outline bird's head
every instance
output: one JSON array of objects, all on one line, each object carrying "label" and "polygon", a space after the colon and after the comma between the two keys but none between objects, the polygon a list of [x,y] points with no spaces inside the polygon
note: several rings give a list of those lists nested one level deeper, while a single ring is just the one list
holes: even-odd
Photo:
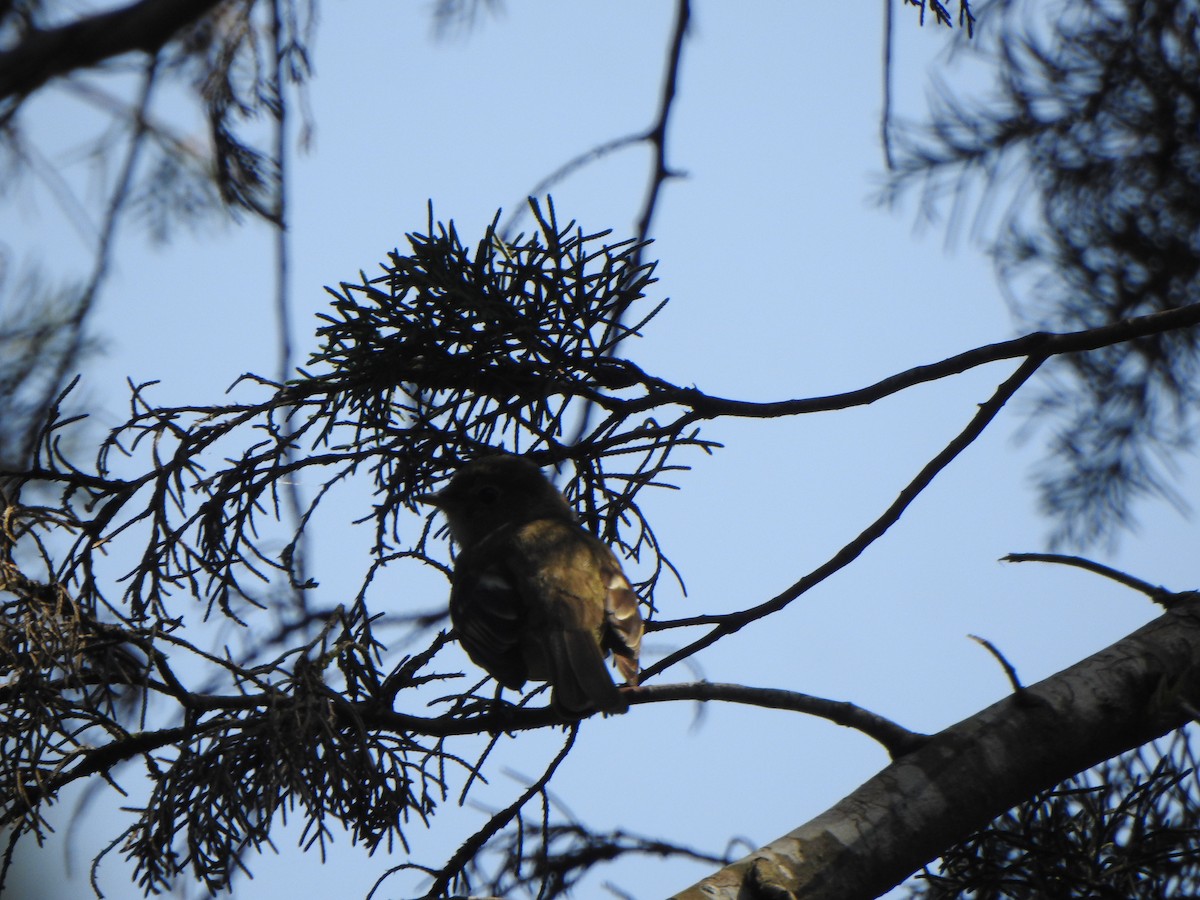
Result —
[{"label": "bird's head", "polygon": [[442,491],[417,497],[417,501],[435,506],[446,515],[452,537],[462,548],[470,547],[503,525],[543,518],[565,518],[574,521],[574,514],[561,494],[544,476],[534,463],[521,457],[505,454],[485,457],[471,462],[461,468]]}]

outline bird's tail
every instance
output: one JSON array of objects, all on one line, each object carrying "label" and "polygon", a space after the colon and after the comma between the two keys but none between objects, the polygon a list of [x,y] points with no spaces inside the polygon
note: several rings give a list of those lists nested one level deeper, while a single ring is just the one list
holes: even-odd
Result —
[{"label": "bird's tail", "polygon": [[554,687],[551,704],[563,717],[576,718],[593,711],[608,713],[622,713],[628,710],[628,704],[614,683],[594,635],[584,630],[556,630],[548,642],[549,662],[553,670],[552,683]]}]

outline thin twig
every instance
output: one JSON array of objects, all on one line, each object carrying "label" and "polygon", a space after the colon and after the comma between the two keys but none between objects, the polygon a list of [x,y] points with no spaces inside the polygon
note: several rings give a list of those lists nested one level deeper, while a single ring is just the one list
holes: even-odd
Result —
[{"label": "thin twig", "polygon": [[[64,330],[71,338],[70,346],[59,354],[54,372],[45,380],[46,386],[42,397],[36,408],[48,411],[51,407],[53,398],[61,392],[69,367],[76,366],[86,336],[85,325],[108,274],[122,211],[130,193],[135,172],[143,150],[146,131],[146,116],[157,75],[158,58],[153,54],[146,62],[127,152],[108,203],[100,230],[91,275],[76,303],[69,323],[64,324]],[[38,434],[31,430],[18,458],[28,459]]]},{"label": "thin twig", "polygon": [[1154,585],[1141,579],[1101,563],[1078,556],[1049,553],[1015,553],[1004,556],[1001,560],[1007,562],[1045,562],[1076,567],[1108,578],[1134,590],[1144,594],[1157,604],[1166,606],[1179,594],[1159,585]]},{"label": "thin twig", "polygon": [[[644,261],[644,249],[650,237],[653,220],[662,186],[667,179],[675,174],[667,165],[667,134],[682,62],[683,50],[691,15],[690,0],[678,0],[671,43],[664,74],[657,118],[644,136],[653,148],[653,168],[636,227],[636,247],[629,272],[636,273],[640,271]],[[628,309],[627,305],[616,309],[602,336],[601,346],[610,348],[615,345],[617,336],[622,333],[624,317]],[[585,402],[579,416],[579,421],[574,434],[567,444],[572,446],[578,443],[588,431],[595,408],[595,403]]]},{"label": "thin twig", "polygon": [[1004,655],[990,640],[977,635],[971,634],[967,637],[983,646],[997,660],[1002,667],[1015,693],[1020,693],[1024,691],[1024,687],[1020,681],[1015,668]]},{"label": "thin twig", "polygon": [[[486,824],[469,838],[436,873],[423,866],[417,867],[435,875],[433,883],[424,896],[430,899],[449,895],[449,886],[482,849],[488,841],[517,817],[526,803],[544,791],[546,786],[572,748],[579,730],[579,724],[575,723],[570,728],[563,746],[538,780],[532,784],[509,806],[493,815]],[[384,881],[393,874],[413,867],[413,864],[405,863],[387,870],[379,877],[366,896],[366,900],[371,900]]]},{"label": "thin twig", "polygon": [[[290,172],[290,158],[288,154],[288,104],[284,80],[284,24],[280,5],[283,0],[272,0],[270,37],[272,72],[275,94],[273,106],[274,152],[277,167],[276,200],[272,223],[274,232],[276,326],[279,344],[278,382],[285,385],[293,373],[293,358],[290,288],[290,249],[288,195]],[[302,526],[305,520],[305,504],[299,479],[283,479],[283,489],[289,513],[295,532],[287,562],[292,601],[302,616],[307,612],[307,532]],[[296,452],[295,444],[289,443],[283,447],[282,459],[285,464],[292,463]]]},{"label": "thin twig", "polygon": [[901,492],[887,510],[825,563],[770,600],[747,609],[711,618],[717,625],[706,635],[647,668],[642,675],[643,679],[649,678],[753,622],[781,609],[852,562],[893,525],[907,508],[941,471],[979,436],[1018,389],[1030,379],[1044,361],[1044,356],[1027,358],[1011,376],[1002,383],[990,399],[982,405],[967,427],[933,458]]},{"label": "thin twig", "polygon": [[884,6],[882,85],[882,105],[880,125],[880,137],[886,167],[889,172],[895,170],[891,144],[891,124],[893,53],[893,0],[883,0]]},{"label": "thin twig", "polygon": [[633,704],[681,700],[707,701],[721,701],[803,713],[825,719],[836,724],[858,730],[882,744],[894,759],[923,744],[927,736],[911,730],[849,702],[831,700],[794,691],[701,681],[688,683],[659,685],[623,689],[624,696]]},{"label": "thin twig", "polygon": [[631,400],[625,410],[639,411],[674,403],[687,407],[697,419],[731,416],[751,418],[770,418],[845,409],[871,403],[914,386],[939,380],[993,362],[1037,356],[1042,358],[1090,351],[1152,335],[1200,326],[1200,302],[1146,315],[1122,320],[1108,325],[1069,332],[1032,332],[1018,338],[977,347],[933,363],[917,366],[888,377],[865,387],[837,394],[781,401],[744,401],[708,395],[696,389],[677,387],[642,374],[643,383],[652,389],[646,398]]}]

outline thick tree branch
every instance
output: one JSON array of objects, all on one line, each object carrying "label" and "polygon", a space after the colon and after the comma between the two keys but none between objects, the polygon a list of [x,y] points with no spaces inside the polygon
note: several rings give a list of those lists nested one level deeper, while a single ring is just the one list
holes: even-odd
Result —
[{"label": "thick tree branch", "polygon": [[778,840],[677,894],[674,900],[730,900],[758,895],[756,888],[770,884],[807,900],[853,900],[877,897],[936,856],[1018,802],[1082,770],[1163,735],[1191,720],[1200,700],[1200,599],[1191,599],[1095,655],[931,737],[924,746],[898,760],[821,815]]},{"label": "thick tree branch", "polygon": [[[12,821],[78,779],[103,772],[136,757],[217,729],[227,716],[270,708],[278,712],[289,700],[279,692],[223,696],[187,692],[171,677],[174,687],[150,680],[145,687],[175,698],[193,717],[216,713],[219,719],[156,731],[133,733],[101,746],[78,752],[79,763],[36,785],[23,789],[24,803],[14,805],[3,820]],[[732,702],[810,714],[861,731],[881,743],[894,758],[914,750],[928,738],[855,705],[784,690],[699,682],[626,689],[631,704],[684,700]],[[439,737],[485,733],[506,733],[560,726],[563,720],[550,707],[511,707],[493,704],[486,711],[460,716],[423,717],[382,709],[369,703],[348,703],[333,693],[329,698],[344,725],[354,722],[364,728],[390,731],[407,738],[417,735]],[[257,719],[246,719],[244,728],[257,728]]]},{"label": "thick tree branch", "polygon": [[195,21],[219,4],[223,0],[140,0],[128,6],[80,19],[60,27],[29,32],[15,47],[0,54],[0,100],[28,95],[51,79],[133,51],[156,52],[182,28]]}]

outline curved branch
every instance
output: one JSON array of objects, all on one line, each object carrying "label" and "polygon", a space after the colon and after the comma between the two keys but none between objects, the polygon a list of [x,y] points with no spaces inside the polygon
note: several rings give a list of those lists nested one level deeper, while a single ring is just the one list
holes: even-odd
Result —
[{"label": "curved branch", "polygon": [[[529,196],[536,198],[579,169],[618,150],[647,141],[653,149],[653,169],[637,222],[637,240],[643,243],[648,240],[653,217],[662,185],[667,179],[677,175],[666,163],[666,137],[672,108],[676,93],[684,43],[691,17],[690,0],[679,0],[662,84],[658,112],[654,122],[646,130],[606,141],[572,158],[539,181],[529,192]],[[525,210],[525,206],[518,206],[498,231],[506,239]],[[636,257],[640,263],[642,255],[640,249]]]},{"label": "curved branch", "polygon": [[771,600],[738,612],[707,617],[706,624],[716,624],[715,628],[706,635],[647,668],[642,675],[643,679],[651,677],[752,622],[779,610],[853,561],[896,522],[907,508],[944,468],[979,436],[1021,386],[1032,377],[1044,360],[1045,356],[1036,356],[1025,360],[1011,376],[1003,382],[990,399],[981,406],[966,428],[929,462],[921,470],[883,514],[827,561]]},{"label": "curved branch", "polygon": [[[653,125],[647,131],[643,137],[652,145],[654,155],[653,170],[638,219],[632,272],[638,272],[643,265],[645,248],[648,244],[653,218],[662,186],[667,179],[675,174],[669,169],[666,161],[667,149],[666,144],[668,125],[676,92],[684,44],[691,16],[690,0],[677,0],[677,11],[661,94],[658,115]],[[607,348],[602,355],[608,357],[619,336],[626,331],[623,324],[629,305],[625,303],[616,307],[614,315],[604,331],[600,346]],[[567,443],[577,445],[587,432],[594,409],[593,401],[584,405],[574,435]]]},{"label": "curved branch", "polygon": [[701,681],[700,682],[661,685],[622,689],[631,704],[676,700],[721,701],[798,712],[822,718],[842,726],[857,730],[881,743],[893,759],[913,751],[923,745],[928,736],[906,729],[898,724],[849,702],[832,700],[786,690]]},{"label": "curved branch", "polygon": [[[928,737],[853,704],[785,690],[719,683],[697,682],[622,689],[632,705],[680,700],[728,702],[805,713],[860,731],[880,743],[894,759],[921,746]],[[562,718],[549,707],[518,707],[491,703],[483,712],[429,718],[383,709],[372,703],[351,703],[331,694],[330,700],[344,722],[357,722],[360,728],[393,732],[406,738],[418,735],[441,738],[473,734],[507,733],[562,726]],[[48,797],[79,777],[101,772],[150,750],[155,750],[217,726],[220,716],[201,725],[134,734],[82,753],[82,761],[43,789]],[[170,686],[150,680],[145,687],[176,699],[192,716],[210,713],[231,714],[256,710],[279,710],[287,701],[277,690],[251,695],[214,695],[188,692],[177,684]],[[44,794],[31,798],[33,804]]]},{"label": "curved branch", "polygon": [[967,637],[986,649],[1002,668],[1014,693],[1020,693],[1024,691],[1024,687],[1021,682],[1015,667],[992,641],[978,635],[971,634]]},{"label": "curved branch", "polygon": [[972,349],[934,363],[914,367],[862,388],[826,396],[767,402],[744,401],[708,395],[696,389],[678,387],[644,374],[641,380],[651,389],[646,398],[629,401],[628,409],[639,411],[669,404],[686,406],[698,420],[726,416],[757,418],[771,418],[837,410],[868,404],[911,387],[955,375],[979,366],[1004,360],[1035,357],[1042,358],[1089,351],[1151,335],[1200,325],[1200,302],[1148,315],[1123,320],[1106,326],[1065,333],[1033,332],[1021,337]]},{"label": "curved branch", "polygon": [[[574,156],[544,177],[526,193],[528,197],[538,198],[546,194],[557,184],[584,167],[609,155],[617,150],[636,145],[648,139],[649,132],[639,132],[606,141]],[[516,223],[527,210],[527,204],[521,202],[499,228],[500,237],[508,242]]]},{"label": "curved branch", "polygon": [[1002,561],[1011,562],[1025,562],[1030,561],[1062,564],[1079,568],[1110,579],[1145,595],[1154,602],[1165,607],[1181,596],[1189,596],[1195,592],[1178,592],[1172,591],[1161,585],[1155,585],[1109,566],[1078,556],[1049,553],[1014,553],[1003,556]]}]

